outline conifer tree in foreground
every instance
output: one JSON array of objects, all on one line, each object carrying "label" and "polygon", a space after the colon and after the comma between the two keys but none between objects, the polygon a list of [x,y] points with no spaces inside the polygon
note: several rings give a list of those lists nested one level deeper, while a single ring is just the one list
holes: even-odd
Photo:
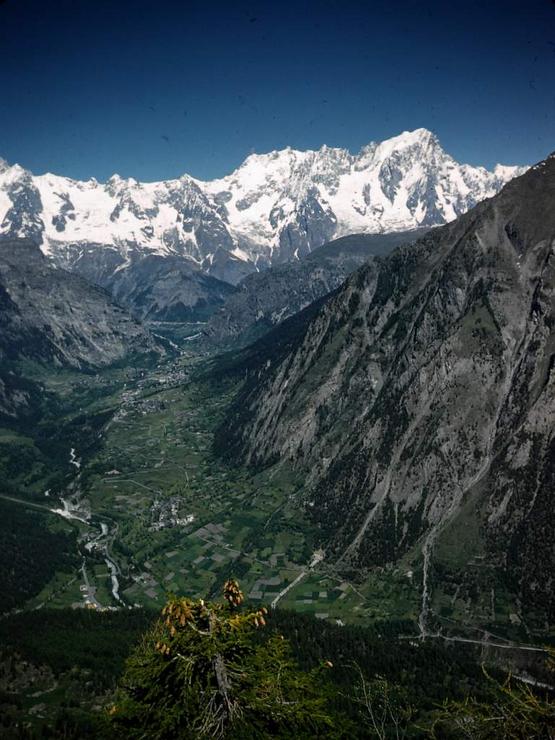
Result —
[{"label": "conifer tree in foreground", "polygon": [[[552,689],[546,690],[513,681],[510,674],[502,684],[493,679],[483,666],[484,674],[489,682],[492,694],[487,704],[470,697],[460,702],[453,701],[447,702],[436,714],[430,735],[438,740],[451,737],[463,740],[529,740],[553,740],[555,736],[555,702]],[[554,669],[552,648],[547,648],[548,659],[547,666],[550,670]]]},{"label": "conifer tree in foreground", "polygon": [[289,644],[279,634],[260,640],[256,630],[266,625],[267,610],[248,611],[242,608],[243,596],[236,581],[230,580],[224,584],[224,602],[211,603],[182,597],[171,597],[158,620],[129,659],[110,715],[116,734],[121,737],[153,739],[242,737],[255,738],[271,736],[288,737],[315,737],[330,733],[332,721],[326,709],[325,682],[320,679],[324,668],[307,673],[301,671],[292,659]]}]

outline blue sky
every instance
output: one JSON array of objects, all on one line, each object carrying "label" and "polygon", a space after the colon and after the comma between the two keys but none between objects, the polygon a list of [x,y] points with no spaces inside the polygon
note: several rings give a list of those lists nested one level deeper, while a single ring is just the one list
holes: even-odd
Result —
[{"label": "blue sky", "polygon": [[467,2],[356,1],[232,2],[61,0],[49,3],[32,0],[0,0],[0,156],[40,173],[50,171],[78,178],[107,179],[113,172],[146,180],[170,178],[186,172],[203,179],[221,176],[235,168],[251,151],[262,152],[284,147],[313,148],[326,144],[357,151],[366,143],[422,126],[433,130],[454,158],[474,164],[524,164],[539,160],[555,148],[555,4],[550,0]]}]

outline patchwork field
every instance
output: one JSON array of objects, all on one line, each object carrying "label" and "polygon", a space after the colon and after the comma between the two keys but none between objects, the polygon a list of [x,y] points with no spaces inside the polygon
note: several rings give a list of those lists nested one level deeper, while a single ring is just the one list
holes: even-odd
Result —
[{"label": "patchwork field", "polygon": [[[101,610],[135,607],[160,608],[169,592],[206,597],[217,595],[225,578],[236,576],[250,602],[281,606],[343,623],[367,623],[377,620],[407,620],[418,634],[417,622],[422,606],[422,564],[420,546],[397,564],[350,576],[338,571],[319,549],[318,533],[304,513],[305,491],[302,478],[283,463],[258,473],[221,462],[212,452],[213,433],[237,389],[237,381],[208,380],[202,373],[206,357],[186,347],[179,356],[154,366],[142,363],[89,375],[65,371],[45,373],[41,367],[27,366],[26,371],[45,384],[45,412],[36,428],[0,429],[0,471],[11,484],[2,495],[6,506],[26,508],[26,515],[41,516],[42,525],[54,537],[60,533],[73,538],[72,552],[44,572],[43,583],[27,599],[20,593],[18,606],[85,607]],[[476,594],[457,580],[450,589],[447,569],[478,548],[474,541],[463,547],[467,532],[446,532],[436,547],[436,566],[447,570],[432,574],[431,614],[438,629],[481,640],[482,632],[473,628],[478,622],[493,633],[523,643],[533,637],[505,587],[478,556],[463,564],[482,577]],[[17,556],[24,560],[24,531]],[[22,563],[23,572],[29,572],[33,562]]]},{"label": "patchwork field", "polygon": [[[212,434],[237,387],[214,383],[193,378],[203,358],[185,351],[179,357],[154,367],[116,368],[90,376],[68,372],[46,374],[39,368],[29,368],[65,410],[50,441],[56,451],[49,466],[40,440],[4,430],[0,438],[0,448],[13,452],[13,445],[28,447],[36,464],[33,476],[13,476],[17,499],[42,508],[51,529],[71,527],[78,543],[74,567],[60,569],[26,605],[33,608],[43,605],[110,609],[126,607],[160,607],[169,592],[200,596],[216,595],[225,579],[234,575],[250,601],[283,606],[343,622],[365,622],[370,617],[414,617],[417,612],[417,590],[397,574],[379,579],[380,587],[355,585],[334,572],[317,549],[317,534],[303,513],[303,481],[283,464],[257,474],[222,463],[212,455]],[[399,600],[397,590],[406,591],[405,600]]]}]

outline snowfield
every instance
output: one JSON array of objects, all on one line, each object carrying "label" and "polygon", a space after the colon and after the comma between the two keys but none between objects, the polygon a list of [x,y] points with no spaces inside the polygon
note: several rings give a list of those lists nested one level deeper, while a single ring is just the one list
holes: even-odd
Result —
[{"label": "snowfield", "polygon": [[186,256],[207,272],[225,277],[228,262],[243,263],[249,270],[298,258],[332,238],[355,232],[377,233],[438,225],[452,220],[480,201],[497,193],[508,180],[524,172],[526,168],[497,165],[493,171],[458,163],[444,152],[436,136],[426,129],[417,129],[378,143],[371,143],[354,156],[345,149],[324,147],[317,151],[283,150],[249,156],[238,169],[226,177],[206,182],[185,175],[175,180],[147,183],[114,175],[104,184],[93,179],[83,182],[51,174],[35,176],[18,165],[10,166],[0,159],[0,235],[33,237],[56,263],[69,268],[82,257],[84,250],[114,248],[126,264],[132,259],[150,254]]}]

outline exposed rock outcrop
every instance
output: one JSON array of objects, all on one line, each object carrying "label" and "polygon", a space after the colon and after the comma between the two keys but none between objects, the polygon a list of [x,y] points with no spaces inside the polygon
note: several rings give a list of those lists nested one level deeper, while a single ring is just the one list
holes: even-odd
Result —
[{"label": "exposed rock outcrop", "polygon": [[236,292],[229,296],[225,303],[210,319],[206,328],[206,335],[219,344],[232,341],[244,344],[267,332],[279,323],[303,309],[314,301],[338,288],[352,272],[366,262],[371,262],[378,256],[387,254],[400,244],[413,241],[426,230],[414,230],[406,232],[394,232],[390,234],[364,234],[342,237],[318,248],[302,259],[269,268],[261,272],[250,275],[240,283]]},{"label": "exposed rock outcrop", "polygon": [[553,487],[555,470],[555,159],[552,155],[466,214],[385,258],[379,267],[363,266],[304,325],[291,346],[278,342],[287,322],[265,340],[263,353],[252,349],[247,381],[217,440],[221,451],[258,466],[286,457],[308,472],[307,510],[319,526],[328,552],[340,565],[358,570],[421,553],[424,623],[432,580],[446,591],[469,580],[487,591],[500,583],[530,607],[530,614],[553,616],[555,605],[555,572]]}]

